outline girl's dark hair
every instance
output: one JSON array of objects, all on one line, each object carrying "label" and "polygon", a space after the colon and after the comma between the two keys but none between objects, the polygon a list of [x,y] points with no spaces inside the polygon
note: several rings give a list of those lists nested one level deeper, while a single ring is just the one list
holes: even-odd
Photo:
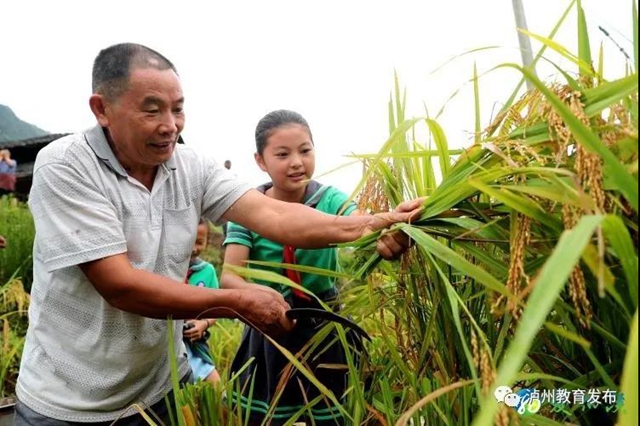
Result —
[{"label": "girl's dark hair", "polygon": [[309,134],[312,144],[313,142],[313,137],[309,125],[303,116],[296,112],[288,110],[278,110],[267,113],[258,123],[255,132],[256,149],[259,155],[262,155],[268,139],[273,133],[277,129],[284,126],[295,124],[305,127]]}]

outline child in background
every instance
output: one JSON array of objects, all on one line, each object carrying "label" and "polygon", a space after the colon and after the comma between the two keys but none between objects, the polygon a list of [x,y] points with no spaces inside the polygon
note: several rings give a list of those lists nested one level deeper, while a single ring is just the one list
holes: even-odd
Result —
[{"label": "child in background", "polygon": [[[353,202],[347,203],[348,196],[337,189],[311,180],[315,167],[314,144],[309,126],[301,115],[293,111],[279,110],[268,114],[258,122],[255,134],[257,152],[254,157],[259,167],[270,176],[271,182],[257,188],[269,197],[288,202],[303,203],[326,213],[349,215],[358,213]],[[250,327],[245,327],[241,343],[231,367],[231,375],[240,370],[251,357],[256,358],[239,377],[239,384],[242,394],[232,393],[233,403],[247,409],[252,423],[260,423],[267,412],[272,400],[278,392],[277,386],[283,369],[290,363],[261,333]],[[305,265],[332,270],[337,270],[337,249],[303,250],[273,242],[230,221],[225,242],[225,263],[246,267],[245,261],[254,260]],[[339,342],[330,343],[336,334],[329,336],[322,346],[321,354],[314,353],[306,361],[315,376],[340,399],[348,385],[345,370],[322,368],[318,364],[346,364],[345,352]],[[295,372],[286,385],[278,402],[278,407],[269,420],[272,425],[282,424],[321,393],[303,375]],[[337,297],[334,278],[278,269],[277,273],[284,274],[315,294],[326,303],[333,303]],[[295,355],[318,330],[310,321],[299,320],[293,331],[277,340]],[[310,410],[313,424],[344,424],[341,414],[327,397]],[[273,283],[256,282],[282,292],[291,307],[318,307],[317,302],[298,290],[292,292]],[[221,278],[222,288],[238,288],[250,285],[239,276],[225,270]],[[252,377],[254,376],[253,393],[249,395]],[[250,265],[251,268],[272,269],[267,267]]]},{"label": "child in background", "polygon": [[11,158],[11,152],[7,149],[0,149],[0,173],[5,174],[15,174],[17,166],[16,161]]},{"label": "child in background", "polygon": [[[209,334],[208,329],[216,320],[212,318],[185,320],[183,335],[188,357],[195,379],[205,380],[217,385],[220,379],[219,374],[215,367],[208,345]],[[198,224],[197,235],[192,252],[186,282],[190,285],[214,289],[218,289],[219,285],[214,266],[198,257],[207,245],[209,228],[206,220],[201,218]]]},{"label": "child in background", "polygon": [[16,179],[16,172],[17,164],[15,160],[11,159],[11,155],[9,149],[0,149],[0,196],[11,193],[11,192],[15,191]]}]

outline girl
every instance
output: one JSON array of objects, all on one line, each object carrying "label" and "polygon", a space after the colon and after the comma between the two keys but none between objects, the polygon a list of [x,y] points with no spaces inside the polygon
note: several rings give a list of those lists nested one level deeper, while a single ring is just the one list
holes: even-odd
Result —
[{"label": "girl", "polygon": [[[259,121],[255,132],[256,150],[255,159],[260,169],[268,174],[272,181],[257,188],[269,197],[293,203],[304,203],[325,213],[349,215],[358,213],[353,202],[347,203],[348,196],[335,188],[322,185],[311,179],[315,168],[314,142],[308,123],[299,113],[286,110],[278,110],[269,113]],[[268,412],[283,371],[289,362],[262,334],[249,327],[245,327],[241,343],[231,367],[231,375],[240,370],[254,356],[253,362],[239,377],[239,385],[231,396],[234,404],[240,404],[249,414],[251,422],[260,423]],[[338,268],[335,248],[304,250],[278,244],[262,237],[231,221],[227,229],[225,263],[244,266],[247,259],[283,263],[295,263],[332,270]],[[343,395],[348,381],[344,370],[321,368],[318,364],[346,364],[343,347],[330,336],[320,347],[321,354],[313,353],[306,361],[314,375],[339,398]],[[294,372],[287,382],[271,418],[271,424],[279,425],[285,422],[321,393],[301,374]],[[335,301],[337,294],[333,278],[279,269],[275,271],[294,280],[326,302]],[[295,355],[318,330],[310,321],[299,320],[294,330],[278,340],[284,346]],[[325,397],[309,411],[315,424],[343,424],[341,414],[329,399]],[[282,292],[292,307],[315,307],[316,302],[301,292],[288,290],[272,283],[256,282]],[[238,288],[250,285],[237,275],[225,270],[221,278],[222,288]],[[261,266],[249,266],[264,269],[272,269]]]}]

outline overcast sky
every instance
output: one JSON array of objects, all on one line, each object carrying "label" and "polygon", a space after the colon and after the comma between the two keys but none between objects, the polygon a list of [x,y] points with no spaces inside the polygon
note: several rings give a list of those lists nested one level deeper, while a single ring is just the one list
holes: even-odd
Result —
[{"label": "overcast sky", "polygon": [[[511,0],[371,1],[344,0],[302,1],[226,1],[196,2],[120,0],[105,1],[0,1],[0,104],[8,105],[22,119],[50,132],[75,132],[91,126],[96,122],[88,107],[92,61],[100,49],[118,42],[138,42],[158,50],[175,63],[181,76],[186,102],[187,124],[183,133],[187,143],[220,161],[231,159],[235,173],[256,185],[267,179],[253,162],[255,124],[266,112],[287,107],[303,114],[311,125],[317,149],[316,176],[348,162],[346,154],[377,152],[388,136],[387,106],[395,68],[408,93],[408,116],[424,116],[424,103],[433,115],[457,88],[464,88],[448,105],[440,121],[453,147],[469,146],[474,124],[472,86],[465,82],[472,77],[474,60],[481,74],[501,62],[521,62]],[[631,0],[583,0],[592,37],[593,51],[603,42],[608,65],[604,74],[611,79],[621,75],[625,59],[616,46],[597,29],[600,24],[632,56]],[[487,74],[479,83],[484,125],[510,93],[520,77],[514,69],[504,69]],[[570,1],[566,0],[523,0],[529,31],[547,36]],[[349,192],[354,188],[362,169],[354,166],[319,179]],[[555,40],[576,52],[576,18],[573,12]],[[484,46],[501,46],[460,58],[433,72],[456,55]],[[541,66],[539,76],[554,79],[552,68]],[[565,61],[558,61],[569,69],[574,69]]]}]

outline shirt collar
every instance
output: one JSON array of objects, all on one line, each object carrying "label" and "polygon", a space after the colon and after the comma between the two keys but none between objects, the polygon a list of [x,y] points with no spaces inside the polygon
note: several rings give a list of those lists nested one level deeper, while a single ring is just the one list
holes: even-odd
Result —
[{"label": "shirt collar", "polygon": [[[128,177],[128,174],[124,168],[117,159],[110,146],[105,133],[105,129],[98,125],[96,125],[84,133],[85,139],[98,158],[99,158],[111,169],[118,174],[124,177]],[[177,169],[177,164],[174,153],[168,161],[162,165],[167,171],[173,171]]]},{"label": "shirt collar", "polygon": [[[303,199],[303,204],[309,205],[313,205],[314,209],[316,204],[318,204],[320,196],[323,194],[326,189],[323,185],[318,182],[314,180],[310,180],[307,185]],[[261,193],[265,194],[267,190],[273,186],[273,182],[267,182],[255,188]],[[319,191],[322,189],[321,193]]]}]

